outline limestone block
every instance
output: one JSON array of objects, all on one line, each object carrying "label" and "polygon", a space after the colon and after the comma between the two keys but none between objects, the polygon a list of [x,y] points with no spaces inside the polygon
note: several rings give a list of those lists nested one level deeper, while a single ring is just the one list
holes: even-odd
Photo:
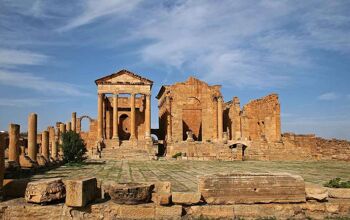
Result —
[{"label": "limestone block", "polygon": [[119,210],[119,214],[118,218],[123,219],[154,219],[155,217],[155,208],[154,206],[149,204],[148,205],[144,205],[140,204],[142,205],[131,205],[133,206],[127,205],[121,205]]},{"label": "limestone block", "polygon": [[316,184],[309,183],[305,183],[305,187],[306,197],[307,200],[312,200],[323,201],[327,200],[328,196],[328,190],[324,187],[320,186]]},{"label": "limestone block", "polygon": [[25,199],[27,202],[36,203],[41,203],[41,204],[59,200],[63,199],[66,195],[66,192],[65,187],[61,179],[62,178],[53,178],[51,179],[47,179],[31,182],[28,183],[25,193]]},{"label": "limestone block", "polygon": [[191,217],[198,218],[202,217],[212,219],[232,219],[234,216],[234,209],[233,205],[205,205],[203,206],[192,206],[187,210],[187,214],[191,216]]},{"label": "limestone block", "polygon": [[21,168],[35,168],[39,165],[38,164],[30,159],[29,156],[21,154],[19,158],[19,160]]},{"label": "limestone block", "polygon": [[327,188],[328,192],[330,198],[343,199],[350,199],[350,188]]},{"label": "limestone block", "polygon": [[154,191],[158,193],[159,192],[167,193],[171,193],[171,182],[165,181],[163,182],[155,182],[154,187],[155,185]]},{"label": "limestone block", "polygon": [[160,192],[158,193],[152,193],[152,202],[153,202],[157,205],[169,205],[171,202],[171,198],[172,194],[170,193],[166,193]]},{"label": "limestone block", "polygon": [[44,167],[49,165],[48,161],[46,160],[44,156],[40,155],[37,155],[37,162],[40,167]]},{"label": "limestone block", "polygon": [[304,180],[299,176],[286,173],[228,173],[224,174],[219,174],[207,175],[199,177],[199,191],[202,195],[204,200],[209,204],[225,205],[228,204],[242,204],[265,203],[281,203],[302,202],[306,202]]},{"label": "limestone block", "polygon": [[65,183],[66,191],[66,204],[67,206],[76,207],[84,207],[90,202],[96,199],[97,193],[98,192],[97,185],[97,179],[95,178],[83,178],[85,179],[71,180],[67,180],[63,183]]},{"label": "limestone block", "polygon": [[126,183],[122,184],[114,183],[110,183],[105,186],[105,189],[110,196],[112,200],[113,201],[118,204],[136,204],[147,203],[151,201],[152,193],[152,192],[154,188],[154,184],[138,183]]},{"label": "limestone block", "polygon": [[201,199],[201,194],[196,192],[173,192],[172,195],[172,201],[174,204],[191,205],[199,203]]},{"label": "limestone block", "polygon": [[178,205],[173,205],[175,206],[167,206],[169,207],[161,206],[156,206],[155,209],[155,213],[156,219],[181,219],[182,211],[182,206]]}]

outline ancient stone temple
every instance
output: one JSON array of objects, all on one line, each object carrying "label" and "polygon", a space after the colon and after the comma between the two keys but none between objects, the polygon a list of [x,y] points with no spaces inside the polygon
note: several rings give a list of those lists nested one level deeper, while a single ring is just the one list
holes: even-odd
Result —
[{"label": "ancient stone temple", "polygon": [[97,140],[106,140],[106,145],[110,145],[110,147],[117,146],[123,143],[131,144],[135,146],[141,143],[151,143],[151,107],[150,103],[151,95],[152,81],[126,70],[122,70],[120,71],[96,80],[95,82],[97,86],[98,94],[98,105],[97,128]]}]

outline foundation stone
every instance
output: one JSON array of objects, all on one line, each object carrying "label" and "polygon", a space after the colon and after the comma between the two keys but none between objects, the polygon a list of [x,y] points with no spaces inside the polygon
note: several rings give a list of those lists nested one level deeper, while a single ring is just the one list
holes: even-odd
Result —
[{"label": "foundation stone", "polygon": [[92,201],[97,197],[98,191],[97,186],[97,182],[96,178],[84,178],[86,179],[72,180],[67,180],[65,181],[66,191],[66,204],[67,206],[76,207],[85,207],[88,203]]},{"label": "foundation stone", "polygon": [[110,184],[106,184],[105,189],[108,193],[113,201],[118,204],[138,204],[147,203],[151,201],[152,194],[153,188],[154,190],[154,184],[126,183],[122,184],[114,183],[108,183]]},{"label": "foundation stone", "polygon": [[201,194],[196,192],[173,192],[172,195],[172,202],[175,204],[187,205],[191,205],[199,203],[201,199]]},{"label": "foundation stone", "polygon": [[306,201],[305,194],[305,187],[304,180],[300,176],[283,173],[233,173],[229,174],[220,174],[206,175],[199,178],[199,191],[202,195],[205,201],[209,204],[223,205],[230,204],[243,204],[266,203],[283,203],[304,202]]}]

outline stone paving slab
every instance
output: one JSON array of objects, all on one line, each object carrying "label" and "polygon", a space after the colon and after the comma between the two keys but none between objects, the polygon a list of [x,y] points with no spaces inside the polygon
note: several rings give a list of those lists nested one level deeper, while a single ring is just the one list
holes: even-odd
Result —
[{"label": "stone paving slab", "polygon": [[172,190],[181,192],[192,191],[197,191],[197,176],[208,174],[228,172],[287,172],[294,174],[301,175],[306,181],[315,183],[322,184],[335,177],[348,178],[350,175],[350,163],[335,161],[301,162],[265,161],[132,161],[124,160],[122,161],[106,161],[105,163],[89,161],[81,167],[73,166],[62,166],[56,169],[48,171],[42,174],[35,175],[32,179],[52,178],[56,177],[65,179],[73,177],[94,177],[105,181],[113,180],[119,182],[141,182],[170,181],[172,184]]}]

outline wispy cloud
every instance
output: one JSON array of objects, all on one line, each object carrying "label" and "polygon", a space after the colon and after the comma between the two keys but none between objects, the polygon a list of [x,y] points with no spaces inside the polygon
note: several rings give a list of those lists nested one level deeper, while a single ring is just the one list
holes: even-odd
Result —
[{"label": "wispy cloud", "polygon": [[339,95],[337,93],[333,92],[329,92],[322,94],[319,96],[318,95],[318,100],[328,101],[332,101],[338,99],[339,97]]},{"label": "wispy cloud", "polygon": [[0,98],[0,106],[13,107],[32,107],[41,106],[45,104],[52,103],[62,102],[65,100],[54,99],[36,98],[23,98],[19,99],[11,98],[12,99],[6,98]]},{"label": "wispy cloud", "polygon": [[82,91],[82,89],[75,85],[63,82],[54,81],[47,79],[43,77],[36,76],[30,73],[9,71],[0,69],[0,84],[8,86],[12,86],[25,89],[29,89],[44,93],[45,94],[53,94],[63,96],[91,96],[91,94]]},{"label": "wispy cloud", "polygon": [[44,64],[48,61],[50,57],[46,55],[39,53],[23,50],[8,49],[0,48],[0,64],[3,68],[4,66],[11,67],[18,65],[39,65]]},{"label": "wispy cloud", "polygon": [[70,20],[69,20],[67,24],[57,29],[59,31],[67,31],[94,22],[99,19],[105,17],[109,15],[116,16],[120,16],[127,13],[133,9],[139,2],[139,0],[130,1],[126,0],[101,0],[97,1],[93,0],[84,1],[82,9],[82,13]]}]

